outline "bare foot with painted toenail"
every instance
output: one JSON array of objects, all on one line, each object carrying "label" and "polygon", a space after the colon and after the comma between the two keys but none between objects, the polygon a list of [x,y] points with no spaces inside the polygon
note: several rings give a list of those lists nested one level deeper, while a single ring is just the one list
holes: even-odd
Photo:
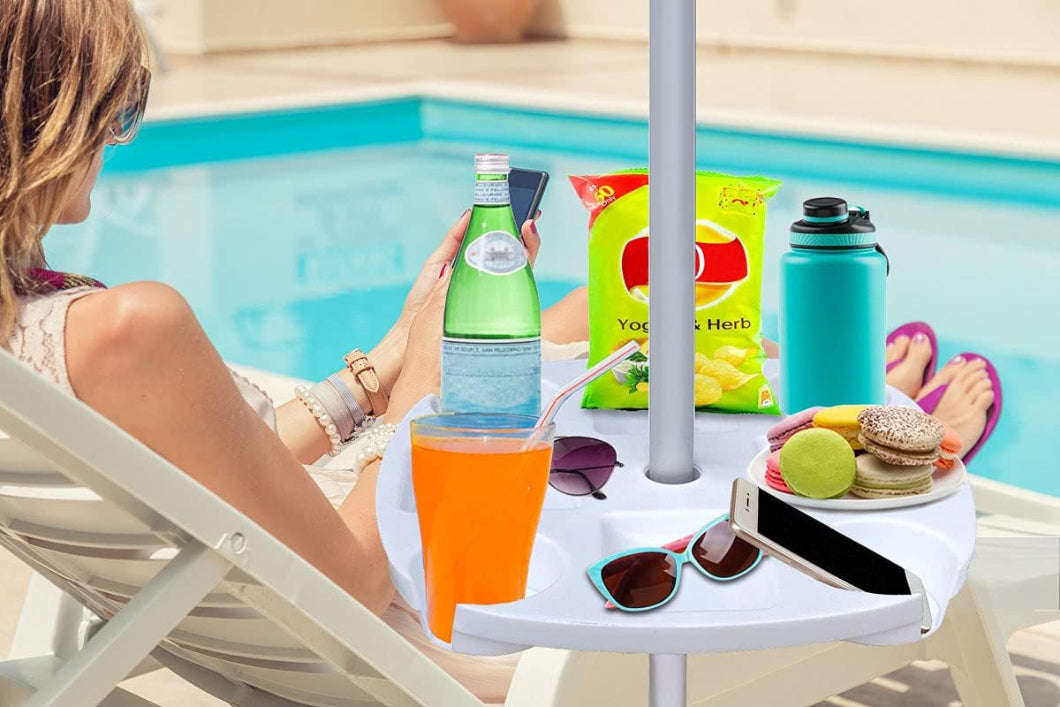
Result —
[{"label": "bare foot with painted toenail", "polygon": [[932,355],[930,340],[924,333],[917,333],[911,338],[901,335],[886,347],[886,362],[889,366],[893,361],[901,361],[888,372],[886,377],[887,383],[911,397],[916,397],[924,384],[924,374]]},{"label": "bare foot with painted toenail", "polygon": [[921,400],[940,386],[949,385],[932,414],[955,429],[962,439],[962,456],[972,448],[982,434],[985,427],[987,411],[994,401],[994,395],[984,362],[980,358],[968,361],[958,355],[944,366],[922,389],[916,399]]}]

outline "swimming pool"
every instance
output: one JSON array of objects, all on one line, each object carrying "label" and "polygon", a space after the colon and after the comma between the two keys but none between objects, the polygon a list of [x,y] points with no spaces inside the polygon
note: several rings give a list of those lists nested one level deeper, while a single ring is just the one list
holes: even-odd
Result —
[{"label": "swimming pool", "polygon": [[[647,127],[643,120],[548,112],[429,98],[415,97],[375,102],[148,123],[136,143],[109,154],[88,223],[55,229],[45,243],[53,267],[92,274],[110,284],[150,278],[166,282],[183,291],[226,360],[316,380],[330,372],[348,348],[371,346],[393,321],[423,258],[467,205],[473,184],[472,153],[486,149],[510,152],[515,165],[548,170],[553,178],[540,224],[544,245],[537,272],[543,303],[549,305],[586,278],[586,214],[564,177],[647,164]],[[940,335],[942,361],[965,350],[993,359],[1005,383],[1005,413],[993,439],[972,465],[980,475],[1060,496],[1060,474],[1045,442],[1057,431],[1053,408],[1060,394],[1060,185],[1060,162],[929,150],[700,127],[697,145],[700,167],[781,177],[786,184],[770,204],[764,285],[767,336],[777,337],[777,260],[786,247],[786,229],[808,196],[837,195],[869,208],[892,262],[888,318],[892,325],[914,319],[931,321]]]}]

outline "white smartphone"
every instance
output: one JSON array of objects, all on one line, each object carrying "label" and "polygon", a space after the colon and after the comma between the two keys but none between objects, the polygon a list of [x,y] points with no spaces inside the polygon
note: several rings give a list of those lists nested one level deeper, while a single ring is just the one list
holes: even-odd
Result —
[{"label": "white smartphone", "polygon": [[737,479],[733,485],[730,512],[730,523],[736,536],[758,547],[764,552],[821,581],[842,589],[892,595],[922,595],[922,634],[932,629],[931,612],[921,580],[913,573],[881,555],[744,479]]}]

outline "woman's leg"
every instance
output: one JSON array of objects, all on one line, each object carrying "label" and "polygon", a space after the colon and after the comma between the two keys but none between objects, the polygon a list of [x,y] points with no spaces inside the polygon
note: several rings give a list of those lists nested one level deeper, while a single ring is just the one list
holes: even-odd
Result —
[{"label": "woman's leg", "polygon": [[932,414],[955,429],[962,439],[962,454],[970,450],[979,439],[985,429],[987,412],[994,401],[992,385],[985,368],[985,364],[980,358],[968,361],[958,357],[946,364],[920,391],[917,400],[921,400],[942,385],[949,385]]},{"label": "woman's leg", "polygon": [[587,287],[582,286],[573,290],[560,301],[542,313],[542,338],[553,343],[560,344],[589,340]]}]

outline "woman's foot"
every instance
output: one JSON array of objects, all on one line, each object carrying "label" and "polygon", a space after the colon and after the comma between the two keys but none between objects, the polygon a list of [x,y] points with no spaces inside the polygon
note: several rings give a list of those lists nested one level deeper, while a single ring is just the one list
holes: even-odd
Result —
[{"label": "woman's foot", "polygon": [[923,333],[917,333],[913,337],[899,336],[886,348],[886,362],[888,366],[895,361],[900,362],[889,370],[886,376],[887,383],[911,397],[915,398],[923,386],[924,374],[932,356],[932,350],[929,338]]},{"label": "woman's foot", "polygon": [[962,456],[968,452],[980,438],[986,425],[987,411],[994,402],[994,394],[984,361],[980,359],[968,361],[959,356],[953,359],[926,384],[916,398],[918,402],[943,385],[948,385],[932,414],[955,429],[962,439]]}]

